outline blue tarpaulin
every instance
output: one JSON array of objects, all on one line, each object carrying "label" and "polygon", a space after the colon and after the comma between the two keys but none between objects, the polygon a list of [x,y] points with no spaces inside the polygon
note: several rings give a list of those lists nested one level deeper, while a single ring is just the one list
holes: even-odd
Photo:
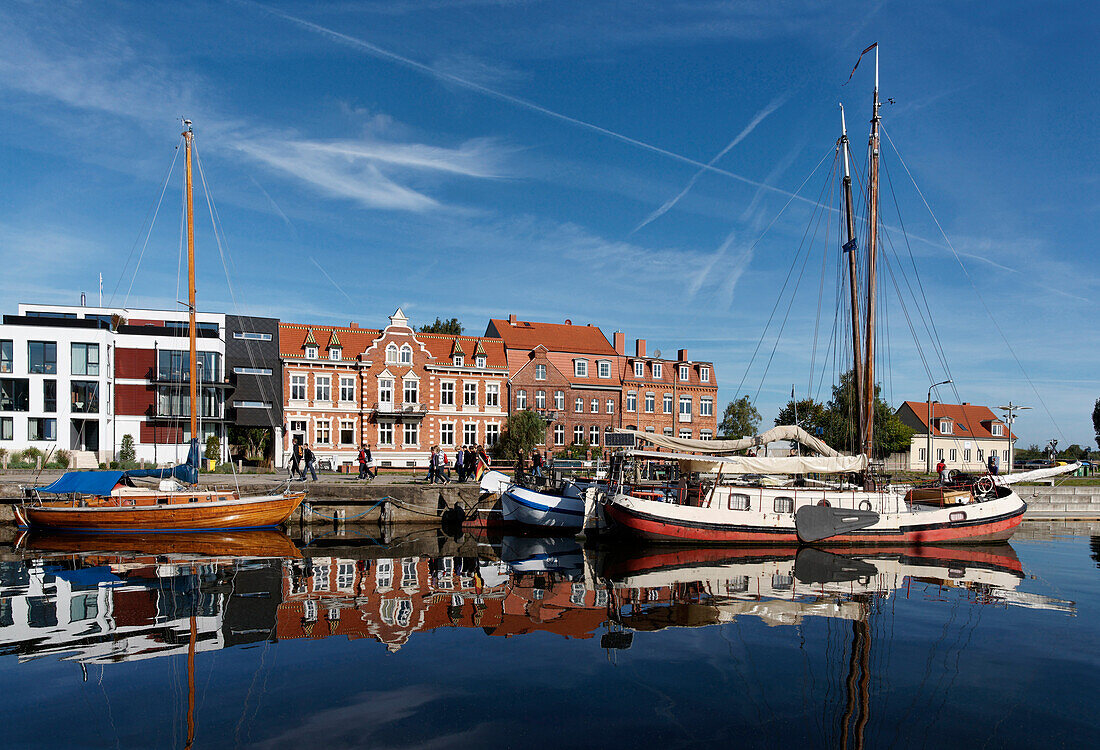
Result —
[{"label": "blue tarpaulin", "polygon": [[56,494],[79,493],[97,495],[108,495],[123,476],[125,472],[121,471],[89,471],[85,472],[68,472],[48,486],[35,488],[40,492]]},{"label": "blue tarpaulin", "polygon": [[94,588],[101,584],[114,585],[119,585],[123,583],[119,577],[112,573],[109,567],[105,566],[94,567],[71,570],[60,569],[51,571],[55,577],[67,581],[75,587],[81,587]]}]

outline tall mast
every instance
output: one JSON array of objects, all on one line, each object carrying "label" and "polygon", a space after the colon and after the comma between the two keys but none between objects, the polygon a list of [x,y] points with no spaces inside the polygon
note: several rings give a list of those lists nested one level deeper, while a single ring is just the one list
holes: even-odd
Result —
[{"label": "tall mast", "polygon": [[849,158],[849,147],[843,105],[839,105],[841,110],[842,122],[842,133],[840,144],[843,154],[844,177],[843,182],[847,230],[847,241],[843,248],[848,256],[851,319],[852,323],[853,367],[852,379],[854,400],[858,414],[856,419],[857,433],[862,441],[863,430],[862,426],[863,406],[862,396],[863,376],[862,348],[860,341],[860,312],[857,261],[856,255],[857,247]]},{"label": "tall mast", "polygon": [[187,224],[188,266],[189,296],[188,300],[189,308],[189,385],[190,407],[190,432],[192,441],[198,440],[197,425],[198,391],[197,376],[197,352],[196,307],[193,207],[192,164],[192,149],[193,133],[190,120],[183,120],[185,129],[182,134],[185,140],[186,172],[186,202]]},{"label": "tall mast", "polygon": [[875,46],[875,84],[873,98],[873,113],[869,143],[870,156],[869,179],[869,202],[868,219],[869,225],[867,259],[867,305],[866,328],[866,352],[862,394],[863,404],[863,429],[862,452],[870,460],[872,456],[874,405],[874,363],[875,329],[877,230],[879,207],[879,158],[880,154],[879,117],[879,75],[878,50]]}]

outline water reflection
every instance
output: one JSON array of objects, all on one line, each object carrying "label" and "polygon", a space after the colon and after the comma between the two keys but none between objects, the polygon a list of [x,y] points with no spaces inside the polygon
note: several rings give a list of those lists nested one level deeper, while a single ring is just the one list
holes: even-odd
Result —
[{"label": "water reflection", "polygon": [[604,648],[629,648],[630,632],[713,625],[753,616],[770,625],[791,625],[813,616],[860,622],[873,602],[895,597],[1075,612],[1074,603],[1018,590],[1024,570],[1012,546],[826,551],[814,549],[643,547],[606,546],[584,549],[574,540],[515,537],[457,542],[434,531],[407,535],[388,544],[364,544],[351,540],[328,540],[329,547],[300,547],[276,532],[241,533],[220,538],[209,535],[133,537],[28,536],[0,565],[0,654],[18,654],[20,661],[48,654],[87,663],[127,661],[255,643],[338,637],[376,640],[395,653],[416,636],[441,628],[479,628],[489,637],[510,637],[542,632],[586,640],[600,633]]}]

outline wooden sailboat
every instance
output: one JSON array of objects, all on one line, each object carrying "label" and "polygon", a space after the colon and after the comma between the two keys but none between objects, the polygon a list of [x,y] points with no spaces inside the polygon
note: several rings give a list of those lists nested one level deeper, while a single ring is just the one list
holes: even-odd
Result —
[{"label": "wooden sailboat", "polygon": [[[868,235],[866,246],[865,314],[861,317],[856,259],[856,241],[847,134],[842,118],[842,135],[837,145],[843,152],[849,288],[852,319],[853,382],[857,396],[859,454],[845,457],[797,426],[778,427],[763,436],[736,441],[695,441],[632,431],[638,440],[677,452],[632,451],[633,459],[679,460],[682,474],[717,474],[717,479],[691,502],[666,502],[622,485],[604,504],[605,515],[621,530],[651,540],[723,543],[922,544],[1001,542],[1011,537],[1028,507],[1003,477],[983,476],[968,486],[957,504],[928,502],[874,475],[872,461],[875,392],[876,258],[878,251],[880,129],[877,44],[875,48],[875,82],[869,146]],[[776,439],[795,440],[818,455],[813,457],[763,458],[729,455]],[[728,481],[731,475],[787,475],[779,487]],[[841,480],[808,486],[793,478],[810,473],[837,475]],[[859,478],[853,483],[844,481],[845,476]]]},{"label": "wooden sailboat", "polygon": [[[19,526],[86,531],[134,532],[139,531],[203,531],[271,527],[284,523],[305,498],[305,492],[285,490],[254,496],[241,496],[239,490],[198,487],[199,451],[198,445],[197,346],[192,166],[193,132],[190,121],[185,120],[186,196],[189,298],[189,340],[190,446],[187,463],[168,469],[119,471],[69,472],[49,486],[24,489],[24,499],[13,509]],[[155,486],[139,486],[134,479],[160,480]]]}]

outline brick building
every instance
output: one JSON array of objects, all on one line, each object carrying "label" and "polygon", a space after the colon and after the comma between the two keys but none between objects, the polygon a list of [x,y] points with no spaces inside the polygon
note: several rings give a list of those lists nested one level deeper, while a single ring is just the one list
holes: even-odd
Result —
[{"label": "brick building", "polygon": [[713,363],[689,361],[687,350],[680,349],[675,360],[647,354],[645,340],[637,339],[634,355],[626,355],[624,333],[614,332],[612,344],[597,326],[519,321],[513,314],[508,320],[492,319],[485,334],[503,340],[509,368],[509,414],[528,408],[542,415],[548,426],[547,448],[553,451],[578,442],[604,446],[603,434],[614,428],[625,427],[695,439],[713,439],[717,428],[717,381]]},{"label": "brick building", "polygon": [[503,342],[508,364],[508,414],[531,409],[542,415],[548,426],[546,444],[551,451],[586,442],[594,446],[604,446],[604,433],[621,425],[620,416],[622,387],[621,374],[621,355],[597,326],[573,324],[568,320],[563,324],[520,321],[513,315],[507,320],[491,319],[485,336],[498,338]]},{"label": "brick building", "polygon": [[318,457],[331,459],[334,466],[353,463],[361,441],[371,444],[373,456],[381,467],[407,468],[427,466],[430,447],[437,444],[450,449],[469,442],[493,446],[501,433],[506,415],[503,396],[507,380],[507,365],[501,341],[487,338],[415,332],[399,308],[384,329],[280,323],[280,354],[283,366],[284,415],[288,431],[282,446],[285,457],[294,441],[310,443]]},{"label": "brick building", "polygon": [[[661,358],[658,351],[649,355],[645,339],[636,339],[634,355],[622,357],[623,367],[622,371],[623,407],[622,426],[669,436],[694,439],[713,439],[717,430],[717,381],[712,362],[696,362],[689,360],[687,349],[678,350],[676,359]],[[622,345],[617,341],[617,345],[622,352]]]}]

